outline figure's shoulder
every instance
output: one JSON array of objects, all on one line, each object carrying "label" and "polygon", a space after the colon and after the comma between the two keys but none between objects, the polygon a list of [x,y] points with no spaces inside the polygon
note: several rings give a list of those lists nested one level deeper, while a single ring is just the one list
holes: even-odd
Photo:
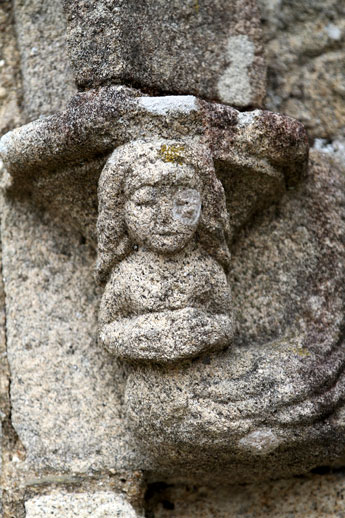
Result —
[{"label": "figure's shoulder", "polygon": [[131,256],[128,256],[117,263],[113,268],[108,279],[107,284],[107,290],[111,289],[113,291],[120,292],[124,290],[126,285],[131,275],[135,270],[135,265],[131,259]]},{"label": "figure's shoulder", "polygon": [[189,262],[199,269],[205,272],[209,272],[213,274],[218,274],[225,275],[224,269],[221,264],[217,261],[215,257],[210,254],[209,252],[199,245],[194,248],[191,252],[188,258]]}]

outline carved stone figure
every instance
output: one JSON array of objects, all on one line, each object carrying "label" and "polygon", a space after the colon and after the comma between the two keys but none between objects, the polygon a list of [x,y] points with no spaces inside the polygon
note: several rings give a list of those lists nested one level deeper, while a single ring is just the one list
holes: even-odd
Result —
[{"label": "carved stone figure", "polygon": [[296,473],[302,464],[306,470],[331,462],[344,455],[345,445],[344,373],[345,359],[344,337],[345,321],[345,292],[344,288],[345,254],[344,224],[345,216],[345,193],[344,176],[334,163],[327,166],[323,158],[312,152],[309,173],[296,190],[288,190],[278,205],[263,212],[255,224],[242,230],[233,245],[229,281],[232,289],[236,331],[233,336],[231,348],[184,363],[173,369],[166,366],[142,365],[131,371],[127,379],[124,399],[128,424],[161,477],[174,474],[206,480],[218,473],[221,479],[252,481],[265,477],[278,477]]},{"label": "carved stone figure", "polygon": [[[41,347],[22,348],[29,338],[35,344],[37,324],[32,326],[32,335],[13,324],[7,333],[12,369],[17,374],[11,385],[13,422],[26,448],[35,435],[38,444],[30,454],[34,466],[43,459],[47,467],[61,465],[56,443],[69,451],[71,465],[85,466],[84,442],[72,443],[74,408],[84,411],[77,429],[95,448],[94,469],[116,469],[133,461],[157,480],[181,477],[199,484],[216,481],[246,482],[303,473],[319,465],[328,465],[342,458],[345,450],[344,415],[345,376],[344,321],[345,294],[344,175],[337,165],[312,151],[308,166],[308,141],[303,125],[285,116],[259,110],[241,113],[232,108],[189,97],[139,97],[119,86],[79,93],[65,112],[35,121],[4,136],[0,144],[3,161],[10,176],[4,231],[4,276],[11,284],[24,263],[32,265],[27,282],[20,278],[20,297],[7,296],[10,316],[36,319],[37,306],[27,304],[38,285],[54,304],[42,304],[41,322],[55,318],[69,329],[74,317],[75,356],[55,346],[60,336],[50,335],[50,357],[60,371],[53,381],[39,361],[49,348],[43,335]],[[106,284],[100,311],[100,332],[105,345],[114,355],[131,361],[116,363],[94,344],[99,293],[90,278],[94,263],[93,247],[97,215],[96,185],[99,175],[98,276]],[[61,278],[42,267],[52,253],[61,270],[66,269],[65,235],[72,235],[69,229],[76,229],[74,264],[61,288]],[[26,195],[51,218],[52,243],[41,212],[29,217],[24,199]],[[27,263],[27,253],[44,235],[46,240],[36,259]],[[53,422],[49,414],[51,387],[64,396],[57,400]],[[80,390],[74,406],[66,410],[65,398]],[[41,378],[49,380],[39,398],[36,391]],[[84,384],[75,376],[77,364],[84,372]],[[83,390],[92,378],[95,396]],[[40,271],[40,284],[31,284]]]},{"label": "carved stone figure", "polygon": [[190,143],[157,140],[150,142],[138,141],[118,148],[110,157],[101,175],[99,184],[98,255],[97,270],[100,278],[107,282],[100,308],[100,336],[104,346],[118,357],[129,360],[145,360],[164,362],[194,357],[203,352],[227,347],[230,343],[233,331],[230,291],[226,277],[230,256],[226,242],[229,231],[223,188],[214,171],[212,159],[206,147]]}]

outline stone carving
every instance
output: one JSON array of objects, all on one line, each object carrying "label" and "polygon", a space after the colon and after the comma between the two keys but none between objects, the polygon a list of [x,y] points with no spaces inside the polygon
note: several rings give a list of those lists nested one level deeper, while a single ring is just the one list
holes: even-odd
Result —
[{"label": "stone carving", "polygon": [[216,177],[211,156],[206,147],[190,143],[160,140],[150,142],[138,141],[123,146],[114,151],[101,174],[99,185],[98,252],[97,272],[100,279],[107,282],[100,308],[100,336],[104,346],[118,357],[129,360],[145,360],[164,362],[194,357],[205,351],[222,349],[229,345],[233,331],[230,290],[226,277],[230,256],[226,241],[229,236],[229,226],[224,193],[221,183]]},{"label": "stone carving", "polygon": [[[260,0],[263,16],[256,9],[257,0],[170,0],[61,0],[0,2],[1,50],[0,126],[6,130],[21,122],[33,121],[1,138],[2,185],[7,187],[1,202],[2,317],[0,321],[0,397],[3,455],[0,496],[5,517],[82,516],[188,515],[279,514],[266,497],[271,490],[283,501],[287,486],[262,485],[259,492],[247,482],[304,473],[319,465],[345,464],[345,169],[331,161],[343,133],[342,46],[344,39],[343,2],[275,2]],[[267,106],[298,117],[313,131],[307,140],[302,124],[284,115],[253,108]],[[100,209],[98,275],[106,290],[95,285],[98,205]],[[331,154],[328,158],[312,150],[308,163],[308,140]],[[245,483],[246,491],[215,488],[224,483]],[[101,297],[100,333],[109,353],[98,342]],[[188,481],[188,491],[183,490],[180,479]],[[269,72],[265,88],[266,59]]]},{"label": "stone carving", "polygon": [[172,473],[205,481],[218,472],[221,478],[246,482],[268,477],[286,476],[329,463],[344,455],[345,335],[345,293],[344,286],[345,264],[345,190],[344,173],[335,165],[313,151],[311,155],[309,173],[296,190],[288,190],[277,207],[264,211],[253,226],[242,230],[233,246],[229,279],[233,294],[233,308],[236,324],[231,348],[184,364],[175,369],[152,365],[143,365],[130,372],[126,382],[125,400],[128,424],[141,443],[143,452],[149,452],[156,470],[162,477]]},{"label": "stone carving", "polygon": [[[340,458],[344,452],[344,396],[345,392],[344,311],[345,304],[344,175],[337,166],[312,151],[308,164],[308,141],[302,125],[286,116],[259,110],[245,113],[189,96],[153,98],[139,95],[135,91],[113,86],[78,94],[64,112],[33,122],[2,137],[0,145],[2,157],[11,180],[7,194],[13,202],[3,218],[4,274],[7,283],[17,282],[22,296],[7,300],[9,313],[26,320],[32,313],[32,335],[14,323],[8,325],[9,356],[14,377],[11,386],[12,418],[26,449],[33,435],[38,437],[35,449],[28,448],[34,466],[43,459],[47,466],[61,466],[55,444],[66,445],[70,454],[63,467],[85,466],[87,457],[80,442],[73,442],[73,412],[66,414],[63,397],[55,400],[54,421],[48,404],[53,385],[58,394],[78,393],[75,407],[79,417],[81,400],[85,424],[77,422],[86,438],[92,423],[92,444],[103,444],[92,465],[99,469],[113,469],[118,458],[126,468],[132,460],[155,477],[183,477],[198,482],[218,479],[242,482],[301,473]],[[54,300],[54,318],[69,326],[75,317],[74,335],[87,377],[93,364],[95,396],[80,390],[80,378],[73,378],[77,355],[57,356],[60,375],[45,384],[44,391],[37,395],[37,387],[47,371],[40,364],[43,348],[47,359],[47,341],[43,335],[41,347],[22,350],[30,335],[36,339],[37,305],[29,309],[27,302],[36,288],[37,271],[47,300]],[[48,277],[39,237],[45,235],[45,223],[29,217],[23,203],[25,194],[52,217],[50,235],[69,235],[67,224],[79,230],[71,247],[78,251],[78,262],[63,285],[75,298],[64,297],[58,275]],[[92,341],[97,337],[95,311],[102,296],[91,280],[94,264],[93,245],[99,208],[97,277],[106,285],[100,313],[100,331],[111,353],[131,361],[117,363]],[[40,243],[39,253],[27,281],[15,279],[35,241]],[[65,244],[53,252],[61,270],[66,267]],[[221,330],[206,340],[201,332],[206,321]],[[41,304],[40,323],[51,319],[51,305]],[[90,309],[72,313],[77,294]],[[56,340],[53,334],[49,344],[50,358],[56,359]],[[181,325],[174,335],[171,319],[179,315]],[[52,258],[50,236],[45,244]],[[35,359],[35,374],[27,367]],[[90,255],[86,261],[86,245],[90,245]],[[121,327],[120,340],[112,340]],[[96,186],[100,176],[98,206]],[[70,365],[70,379],[66,374],[66,365]],[[80,232],[86,242],[80,246]]]}]

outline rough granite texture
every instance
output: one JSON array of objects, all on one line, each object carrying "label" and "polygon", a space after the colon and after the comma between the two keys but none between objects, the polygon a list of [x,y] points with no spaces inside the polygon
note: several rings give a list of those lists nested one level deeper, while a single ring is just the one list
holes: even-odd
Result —
[{"label": "rough granite texture", "polygon": [[[6,342],[5,319],[5,303],[4,288],[2,279],[1,277],[0,284],[0,517],[2,517],[2,495],[3,491],[2,478],[2,462],[4,450],[2,428],[2,422],[6,419],[8,419],[10,414],[9,393],[9,372],[7,359]],[[2,268],[2,259],[1,257],[0,268]]]},{"label": "rough granite texture", "polygon": [[20,64],[23,82],[24,110],[27,120],[32,120],[44,115],[49,114],[61,109],[76,90],[71,68],[67,59],[66,44],[66,29],[61,0],[15,0],[15,15],[17,38],[20,55]]},{"label": "rough granite texture", "polygon": [[279,204],[263,212],[250,227],[243,229],[233,247],[229,281],[233,294],[234,316],[237,327],[231,349],[171,369],[151,366],[137,367],[128,377],[125,400],[129,424],[142,443],[145,453],[151,452],[158,472],[202,479],[231,476],[232,481],[244,482],[299,473],[342,456],[345,446],[343,401],[345,392],[344,365],[345,289],[344,285],[345,265],[345,180],[343,172],[321,155],[313,153],[308,176],[295,191],[288,191]]},{"label": "rough granite texture", "polygon": [[[250,220],[255,212],[283,197],[287,189],[293,199],[296,194],[293,190],[305,174],[308,148],[303,127],[294,120],[267,112],[258,111],[242,114],[231,108],[199,102],[192,96],[172,99],[158,99],[136,96],[136,92],[129,91],[123,88],[106,88],[99,91],[78,95],[71,103],[66,112],[32,123],[5,136],[1,142],[4,162],[12,178],[13,185],[9,192],[16,198],[11,211],[7,209],[3,224],[4,234],[4,270],[7,277],[8,295],[8,338],[9,358],[13,377],[11,394],[13,407],[12,418],[14,426],[25,448],[30,445],[28,452],[28,462],[35,462],[48,468],[61,469],[68,467],[76,471],[84,472],[93,469],[111,469],[128,468],[134,459],[135,467],[155,468],[157,464],[154,453],[162,440],[167,448],[164,460],[165,467],[169,466],[169,470],[179,472],[180,457],[175,457],[175,447],[171,445],[171,439],[180,441],[179,430],[173,423],[171,404],[175,405],[174,418],[182,419],[183,411],[180,407],[180,395],[171,395],[166,387],[161,391],[159,383],[164,383],[166,373],[158,372],[157,378],[152,379],[148,370],[148,386],[144,380],[140,371],[130,374],[126,396],[130,413],[140,421],[140,432],[134,425],[135,432],[148,441],[142,456],[137,456],[129,439],[120,430],[123,425],[120,394],[123,388],[123,374],[110,359],[105,371],[101,372],[95,358],[102,358],[100,349],[93,349],[97,345],[92,346],[96,337],[96,318],[97,297],[89,295],[96,289],[90,281],[90,270],[91,262],[83,269],[78,261],[84,262],[88,243],[80,247],[77,243],[85,243],[85,238],[71,230],[68,225],[73,217],[73,210],[66,222],[62,222],[59,231],[55,229],[53,222],[57,223],[58,219],[52,219],[56,205],[49,211],[34,215],[35,211],[24,204],[23,193],[21,180],[26,174],[32,200],[35,201],[46,196],[53,196],[59,186],[57,178],[62,182],[67,179],[66,185],[78,190],[78,183],[68,183],[68,168],[61,169],[61,164],[68,160],[77,164],[85,154],[91,161],[91,173],[93,165],[99,166],[102,162],[95,160],[101,152],[106,153],[111,147],[137,135],[146,137],[139,146],[143,147],[138,156],[132,151],[132,169],[140,168],[134,178],[141,178],[142,174],[151,180],[162,168],[153,156],[149,165],[146,156],[150,157],[150,152],[145,148],[152,146],[152,140],[148,140],[149,135],[160,133],[167,135],[179,135],[180,140],[158,142],[152,149],[154,156],[160,155],[161,164],[166,163],[161,172],[173,173],[181,169],[187,176],[191,174],[179,162],[184,160],[182,148],[191,149],[196,145],[191,138],[194,134],[195,142],[200,141],[206,147],[194,154],[194,162],[200,161],[198,168],[203,174],[192,173],[188,188],[194,191],[201,187],[206,192],[199,197],[203,199],[203,232],[198,230],[200,245],[205,238],[205,250],[212,254],[224,267],[227,261],[221,259],[225,249],[220,247],[218,251],[210,238],[213,231],[220,239],[222,231],[212,213],[212,204],[216,207],[220,214],[225,211],[225,199],[211,198],[212,182],[217,185],[212,163],[214,160],[215,172],[223,182],[227,201],[227,208],[231,215],[229,220],[230,226],[223,235],[230,244],[243,225]],[[265,455],[273,446],[279,446],[281,442],[289,443],[292,439],[289,433],[282,437],[266,427],[255,428],[257,421],[253,424],[240,427],[236,436],[239,444],[238,449],[235,441],[234,452],[229,451],[229,441],[223,438],[229,433],[233,421],[224,416],[226,422],[220,421],[218,443],[214,439],[214,431],[208,427],[208,418],[203,421],[187,422],[186,441],[190,441],[190,433],[193,437],[191,444],[185,448],[195,450],[201,446],[200,437],[204,434],[203,442],[207,441],[198,461],[201,471],[212,462],[211,458],[219,448],[224,449],[223,462],[234,453],[236,462],[240,458],[239,479],[244,462],[250,465],[256,457],[257,449]],[[57,256],[52,255],[52,247],[55,239],[59,242],[58,248],[68,248],[70,257],[69,265],[71,278],[66,277],[66,272],[43,288],[46,276],[51,277],[51,271],[40,270],[41,259],[34,246],[36,239],[39,244],[39,250],[54,264],[56,259],[57,265],[52,267],[59,272],[59,251]],[[119,386],[113,385],[113,401],[99,414],[97,427],[91,435],[89,422],[94,423],[99,412],[99,403],[102,393],[107,393],[107,387],[113,375],[120,380]],[[49,324],[52,334],[46,345],[53,356],[55,366],[51,373],[44,358],[51,357],[47,354],[42,356],[41,349],[46,333],[42,327],[42,339],[37,333],[45,319]],[[36,275],[16,281],[15,261],[25,261],[28,253]],[[77,371],[67,379],[66,370],[65,354],[61,348],[61,355],[56,353],[56,340],[69,345],[77,356],[72,359],[71,372]],[[258,337],[254,323],[257,317],[263,318],[256,308],[256,293],[254,292],[248,303],[248,313],[254,320],[248,324],[250,331],[254,327],[254,337]],[[53,393],[56,399],[54,406],[54,414],[40,423],[38,417],[42,402],[48,406]],[[243,370],[251,370],[257,359],[257,342],[254,342],[247,360],[243,360]],[[269,366],[267,362],[267,374],[253,383],[265,408],[266,400],[262,397],[265,392],[265,376],[269,375]],[[79,366],[78,353],[82,343],[85,347],[82,351],[82,357],[93,351],[98,352],[87,361],[87,373]],[[25,325],[21,336],[18,315],[23,314],[27,320],[28,310],[33,313],[31,319],[32,331]],[[120,187],[120,200],[126,201],[126,191],[134,186],[131,175],[127,174],[127,184],[123,185],[123,195]],[[168,398],[163,410],[155,399],[156,389]],[[305,469],[309,466],[307,459],[301,468],[299,460],[292,468],[288,468],[288,473]],[[64,398],[70,390],[75,396],[75,409],[70,400],[68,405],[64,406]],[[196,316],[195,312],[181,315],[190,326]],[[186,390],[188,390],[188,370],[190,366],[183,366],[181,373],[176,372],[177,376],[187,376]],[[37,220],[43,216],[47,218],[47,229],[42,237],[43,229]],[[111,185],[108,198],[119,207],[114,189]],[[276,314],[281,316],[285,298],[280,300],[278,296]],[[247,278],[243,276],[244,287],[237,287],[238,293],[248,293]],[[27,362],[23,356],[21,342],[29,343]],[[156,282],[156,287],[169,291],[168,281]],[[158,239],[159,245],[170,246],[170,237]],[[243,330],[237,330],[239,337],[243,338],[243,331],[248,334],[247,323],[242,321]],[[106,225],[105,232],[112,247],[112,229]],[[82,391],[78,388],[84,383],[94,386],[94,390]],[[130,257],[138,257],[146,269],[145,254],[138,253]],[[277,383],[283,384],[289,382],[288,372],[280,381],[277,370]],[[131,227],[132,237],[141,233],[132,221]],[[282,329],[273,327],[273,336],[277,339],[282,339],[279,333]],[[74,421],[82,431],[73,439]],[[119,258],[128,247],[123,241],[119,249]],[[127,170],[131,159],[129,155],[122,160]],[[269,474],[270,470],[262,463],[262,476]],[[149,435],[158,429],[159,433],[159,441]],[[200,359],[195,364],[199,376],[203,371],[203,367],[199,369]],[[128,284],[138,283],[134,272]],[[31,292],[38,292],[40,296],[37,302],[32,297]],[[301,389],[303,398],[308,391],[302,383]],[[174,310],[179,308],[174,306],[173,293],[172,298],[165,303],[172,304]],[[68,330],[58,324],[66,319]],[[70,301],[71,307],[64,308],[64,299]],[[92,175],[95,183],[99,173],[96,169]],[[155,413],[159,414],[153,427],[151,422]],[[215,356],[213,361],[221,361],[223,355]],[[235,351],[230,358],[240,357],[240,353]],[[30,310],[24,308],[28,299],[30,299]],[[198,275],[207,271],[208,266],[200,269]],[[269,342],[267,356],[274,346]],[[37,383],[42,377],[46,380],[47,384]],[[115,151],[113,157],[121,156],[121,151]],[[124,290],[125,298],[129,296],[128,287]],[[147,267],[153,261],[148,254]],[[140,399],[132,395],[140,390]],[[249,400],[246,411],[252,413]],[[189,332],[195,333],[196,327],[191,326]],[[224,377],[221,365],[218,376]],[[251,263],[247,264],[246,271],[251,271]],[[126,285],[125,267],[122,276]],[[195,433],[194,424],[198,427],[200,433]],[[77,215],[85,212],[78,207]],[[42,393],[37,392],[37,384],[41,387]],[[266,241],[271,233],[270,229],[265,236]],[[92,249],[89,249],[89,262],[92,256]],[[37,362],[32,360],[37,350]],[[110,409],[114,414],[112,419],[108,413]],[[27,207],[22,215],[20,207]],[[164,419],[171,420],[172,428]],[[19,227],[13,236],[13,227]],[[114,426],[116,412],[118,425]],[[44,396],[49,388],[50,397]],[[245,199],[247,203],[241,204],[240,199]],[[211,447],[211,453],[206,452],[207,447]],[[256,467],[251,475],[256,477]],[[86,165],[79,164],[80,171]],[[127,316],[121,311],[121,319]],[[275,357],[279,360],[279,353],[274,353]],[[97,383],[100,375],[103,383]],[[205,358],[206,366],[211,359]],[[185,444],[179,451],[184,453]],[[137,348],[132,346],[132,355]],[[188,410],[183,400],[182,407]],[[232,412],[231,406],[228,405],[228,412]],[[283,228],[282,239],[286,239]],[[274,322],[282,316],[272,318]],[[36,436],[36,442],[32,441],[32,436]],[[61,426],[66,420],[69,425]],[[54,183],[48,183],[51,176]],[[198,257],[194,254],[192,263]],[[211,286],[208,279],[205,286]],[[101,310],[101,324],[104,315]],[[231,379],[231,373],[224,375]],[[32,406],[33,412],[26,412]],[[108,348],[112,348],[111,343],[107,343]],[[117,184],[116,174],[113,183]],[[168,188],[170,184],[165,184],[164,189]],[[148,236],[155,232],[147,231]],[[83,319],[84,312],[89,316]],[[206,345],[201,342],[203,351]],[[292,354],[289,348],[286,355]],[[86,409],[79,414],[81,407]],[[129,204],[134,200],[127,198]],[[112,222],[111,217],[104,220]],[[69,238],[73,239],[74,244],[70,243]],[[224,277],[223,286],[227,288]],[[133,313],[141,312],[136,308]],[[74,170],[70,168],[70,177]],[[168,203],[169,197],[164,191]],[[127,210],[127,228],[129,223]],[[27,380],[25,384],[21,383],[23,379]],[[226,384],[223,390],[229,390]],[[140,153],[145,157],[140,160]],[[75,198],[71,197],[72,206]],[[164,270],[159,275],[164,277]],[[86,289],[84,296],[81,289]],[[220,345],[227,345],[223,340]],[[148,401],[144,398],[149,393]],[[204,176],[210,184],[205,183]],[[135,244],[142,245],[140,240]],[[243,306],[246,300],[239,303]],[[88,213],[86,221],[90,221]],[[80,220],[81,228],[84,220]],[[34,283],[39,282],[36,289]],[[290,369],[294,371],[296,364]],[[53,381],[55,389],[51,389]],[[234,429],[238,425],[234,421]],[[170,456],[174,455],[174,463]],[[106,263],[108,258],[105,250]],[[32,340],[37,346],[31,345]],[[141,126],[137,124],[142,119]],[[123,357],[117,349],[117,354]],[[37,365],[35,369],[29,366]],[[43,375],[48,367],[48,373]],[[304,213],[300,218],[305,219]],[[133,292],[139,293],[137,288]],[[260,337],[263,343],[267,342]],[[207,230],[209,224],[211,231]],[[57,442],[61,447],[56,447]],[[167,441],[165,435],[169,437]]]},{"label": "rough granite texture", "polygon": [[[19,56],[14,26],[13,2],[6,0],[0,3],[0,135],[23,123],[23,119],[20,113],[19,106],[21,95],[21,84],[19,70]],[[0,516],[3,518],[4,508],[3,510],[4,487],[3,471],[6,469],[6,463],[8,456],[8,450],[9,444],[7,431],[10,426],[10,414],[9,385],[10,381],[6,347],[5,310],[5,301],[3,281],[1,274],[0,291]],[[0,175],[2,175],[4,170],[2,162],[0,158]]]},{"label": "rough granite texture", "polygon": [[19,57],[14,27],[14,18],[12,8],[12,2],[8,0],[0,3],[0,135],[16,126],[19,126],[22,122],[21,116],[19,112],[18,101],[21,95],[20,83],[18,70],[19,64]]},{"label": "rough granite texture", "polygon": [[[2,277],[1,275],[0,282],[0,360],[1,358],[0,365],[0,421],[9,415],[10,409],[8,394],[9,390],[9,372],[7,360],[6,339],[6,331],[5,327],[6,323],[5,310],[5,301],[4,286]],[[2,271],[2,251],[0,251],[1,256],[0,259],[0,271]]]},{"label": "rough granite texture", "polygon": [[131,448],[128,444],[121,417],[121,397],[123,377],[112,357],[97,344],[97,316],[100,292],[96,287],[93,275],[95,254],[79,235],[65,230],[47,214],[32,207],[23,200],[13,202],[7,201],[2,214],[2,237],[4,249],[3,271],[6,285],[7,333],[8,358],[11,372],[11,387],[12,423],[26,451],[26,462],[35,469],[51,469],[81,473],[92,473],[101,469],[108,470],[123,467],[125,457],[130,464]]},{"label": "rough granite texture", "polygon": [[110,492],[80,493],[68,493],[60,491],[56,491],[48,495],[40,496],[30,499],[25,503],[26,513],[26,518],[45,518],[48,516],[54,518],[139,518],[134,509],[122,496]]},{"label": "rough granite texture", "polygon": [[[3,446],[2,431],[2,427],[1,418],[0,423],[0,479],[1,481],[2,467],[2,460]],[[0,487],[0,517],[3,518],[3,514],[2,495],[2,484]]]},{"label": "rough granite texture", "polygon": [[[328,187],[322,181],[301,191],[285,193],[302,178],[307,155],[302,126],[282,116],[265,112],[242,114],[216,104],[211,111],[193,96],[154,98],[124,88],[125,96],[118,105],[114,88],[80,93],[70,104],[66,115],[41,120],[28,130],[19,130],[10,160],[16,196],[24,178],[33,207],[21,198],[6,202],[3,224],[8,301],[7,324],[13,371],[12,386],[14,422],[20,437],[11,426],[6,361],[0,367],[0,400],[4,414],[2,486],[5,518],[25,518],[24,500],[32,506],[40,497],[42,516],[52,511],[52,489],[58,495],[84,492],[90,499],[101,491],[114,490],[103,480],[113,464],[151,468],[151,481],[159,480],[147,451],[137,452],[125,433],[122,394],[127,372],[97,344],[96,306],[102,297],[93,279],[98,177],[112,149],[132,139],[200,136],[212,150],[215,168],[225,188],[233,236],[233,269],[230,276],[238,325],[233,350],[243,372],[250,363],[251,341],[262,351],[248,378],[239,379],[244,394],[229,390],[231,363],[206,357],[188,367],[199,372],[192,384],[196,411],[189,419],[212,418],[214,400],[219,410],[236,396],[241,406],[256,373],[258,382],[252,387],[264,396],[247,402],[258,408],[287,399],[296,388],[296,406],[279,408],[274,426],[254,430],[239,441],[247,459],[255,457],[258,465],[280,441],[276,434],[284,410],[291,421],[283,425],[289,435],[299,419],[300,441],[312,426],[316,432],[308,446],[319,463],[319,439],[324,436],[324,462],[331,463],[335,446],[343,440],[340,424],[345,422],[342,405],[341,342],[339,338],[339,377],[328,340],[335,340],[344,311],[335,302],[339,271],[342,267],[337,242],[333,231],[340,228],[343,186],[339,187],[335,163],[344,165],[344,3],[336,0],[273,1],[258,0],[263,24],[266,56],[269,66],[267,107],[295,117],[306,124],[315,149],[326,153],[332,159]],[[28,120],[64,108],[75,88],[65,51],[66,30],[60,2],[38,0],[13,2],[22,61],[20,73],[13,24],[12,1],[0,1],[0,134]],[[207,518],[257,517],[282,518],[340,518],[344,513],[344,472],[334,475],[315,476],[224,489],[211,487],[185,487],[175,483],[149,486],[146,498],[146,517]],[[78,80],[90,79],[90,84],[108,83],[109,62],[118,51],[132,50],[113,64],[128,65],[124,73],[130,85],[143,86],[148,93],[166,92],[163,85],[175,57],[162,45],[154,58],[167,57],[153,75],[151,66],[158,63],[144,52],[159,24],[148,23],[139,6],[145,41],[139,31],[123,31],[120,47],[114,39],[102,44],[120,28],[104,15],[106,2],[67,2],[70,32],[72,57]],[[254,103],[262,103],[264,70],[258,13],[246,12],[231,20],[231,34],[222,29],[224,38],[209,45],[210,30],[192,25],[211,13],[202,1],[192,1],[181,8],[193,12],[187,41],[195,40],[195,31],[203,30],[202,66],[189,59],[186,73],[169,75],[169,81],[191,84],[210,61],[212,75],[202,87],[213,88],[212,98],[244,102],[254,93]],[[304,341],[307,334],[315,345],[325,321],[331,332],[324,343],[326,358]],[[275,392],[276,383],[291,375],[294,385],[282,393]],[[174,408],[167,430],[190,406]],[[171,26],[173,2],[163,7],[175,36],[181,28]],[[137,492],[138,483],[128,475],[122,479],[131,491]],[[213,72],[217,60],[208,52],[217,48],[223,68]],[[286,336],[300,311],[300,319],[298,333]],[[175,48],[180,38],[162,37],[163,41]],[[234,476],[223,471],[219,480],[234,483]],[[329,212],[329,202],[338,196],[339,209]],[[85,500],[78,500],[77,517],[86,510]],[[191,385],[186,375],[187,385],[180,384],[182,398]],[[338,411],[331,418],[326,411],[333,409],[339,396]],[[298,463],[299,444],[288,471]],[[129,73],[131,65],[138,73],[138,84]],[[105,437],[105,453],[97,451]],[[321,366],[307,369],[316,358]],[[72,21],[71,10],[82,15]],[[86,316],[81,324],[74,312]],[[270,359],[277,369],[269,374]],[[28,350],[27,335],[35,346]],[[20,88],[20,75],[24,84],[24,98]],[[201,50],[195,45],[188,57]],[[128,16],[123,9],[116,20]],[[129,24],[137,24],[138,16],[133,16]],[[106,68],[96,65],[99,56]],[[149,74],[156,79],[154,85],[147,79]],[[93,59],[76,61],[87,54]],[[281,454],[280,445],[271,458]],[[235,8],[228,2],[222,10]],[[77,29],[85,29],[85,40]],[[187,66],[180,58],[176,66]],[[334,278],[324,277],[329,269]],[[128,98],[142,98],[133,104]],[[283,366],[279,372],[279,352]],[[271,339],[271,350],[264,345]],[[97,23],[86,25],[92,17]],[[309,398],[312,385],[315,397]]]},{"label": "rough granite texture", "polygon": [[136,141],[116,149],[107,162],[99,181],[98,253],[97,270],[99,278],[107,281],[99,312],[100,336],[103,345],[118,358],[138,361],[171,362],[196,357],[205,352],[221,350],[230,345],[233,332],[231,296],[225,273],[229,269],[230,257],[227,242],[230,237],[230,227],[227,214],[225,194],[221,182],[217,179],[210,150],[196,142],[156,139],[151,141]]},{"label": "rough granite texture", "polygon": [[[232,235],[257,212],[281,197],[286,188],[292,188],[306,171],[308,150],[305,129],[296,120],[266,111],[255,110],[249,113],[241,113],[230,107],[201,101],[192,96],[181,96],[153,98],[139,97],[140,92],[122,87],[107,87],[79,94],[72,99],[66,110],[55,115],[32,122],[5,135],[0,141],[0,153],[13,182],[12,191],[26,190],[33,196],[37,204],[60,216],[62,222],[68,222],[95,242],[95,221],[97,217],[97,180],[109,154],[117,146],[134,139],[148,139],[153,137],[186,139],[196,137],[210,147],[215,164],[215,168],[227,191],[231,191],[230,223]],[[60,190],[62,180],[66,189]]]},{"label": "rough granite texture", "polygon": [[143,88],[152,93],[191,94],[241,107],[261,105],[265,92],[265,65],[261,40],[260,18],[254,0],[230,0],[226,2],[219,0],[190,0],[186,2],[157,0],[138,2],[134,0],[100,0],[93,2],[86,0],[63,0],[67,19],[69,52],[77,84],[83,88],[115,83]]},{"label": "rough granite texture", "polygon": [[343,65],[345,60],[345,2],[337,0],[273,0],[258,0],[263,24],[266,55],[268,66],[268,91],[267,108],[295,117],[305,125],[311,138],[335,139],[345,135],[345,105],[344,101],[345,89],[345,70]]},{"label": "rough granite texture", "polygon": [[345,504],[344,505],[345,487],[344,472],[332,475],[318,475],[264,483],[229,487],[198,487],[178,485],[167,485],[150,499],[148,503],[148,509],[154,514],[148,515],[157,518],[278,518],[342,518],[344,514]]},{"label": "rough granite texture", "polygon": [[[104,472],[90,473],[83,475],[74,474],[70,471],[61,472],[30,469],[25,460],[25,455],[19,453],[17,448],[18,444],[12,444],[4,457],[4,474],[2,483],[4,496],[4,518],[27,518],[25,507],[25,502],[41,502],[42,513],[44,509],[43,504],[44,502],[51,513],[54,504],[65,505],[65,509],[71,508],[85,512],[85,500],[87,495],[92,504],[92,494],[99,500],[98,495],[108,495],[107,500],[115,503],[116,500],[127,501],[129,510],[134,508],[140,517],[143,507],[143,501],[145,486],[142,473],[137,471],[124,471],[108,474]],[[61,517],[66,517],[62,512]],[[78,498],[72,498],[74,494]],[[93,505],[89,506],[93,511]]]}]

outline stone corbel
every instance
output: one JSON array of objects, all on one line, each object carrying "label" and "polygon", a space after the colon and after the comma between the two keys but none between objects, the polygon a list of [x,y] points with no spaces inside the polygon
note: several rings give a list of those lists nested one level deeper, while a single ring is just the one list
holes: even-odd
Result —
[{"label": "stone corbel", "polygon": [[128,364],[128,376],[125,396],[128,425],[149,456],[153,471],[168,475],[194,472],[198,480],[228,473],[237,481],[302,472],[330,457],[326,441],[333,441],[333,457],[341,454],[345,444],[341,417],[344,388],[343,316],[344,237],[335,221],[344,216],[344,189],[342,176],[314,156],[308,173],[308,142],[303,126],[291,118],[261,110],[244,112],[189,96],[149,97],[123,87],[107,87],[75,95],[66,110],[15,130],[1,138],[0,151],[9,176],[8,196],[31,196],[35,203],[60,215],[62,221],[80,229],[98,248],[97,275],[105,285],[100,312],[100,338],[105,347]]}]

